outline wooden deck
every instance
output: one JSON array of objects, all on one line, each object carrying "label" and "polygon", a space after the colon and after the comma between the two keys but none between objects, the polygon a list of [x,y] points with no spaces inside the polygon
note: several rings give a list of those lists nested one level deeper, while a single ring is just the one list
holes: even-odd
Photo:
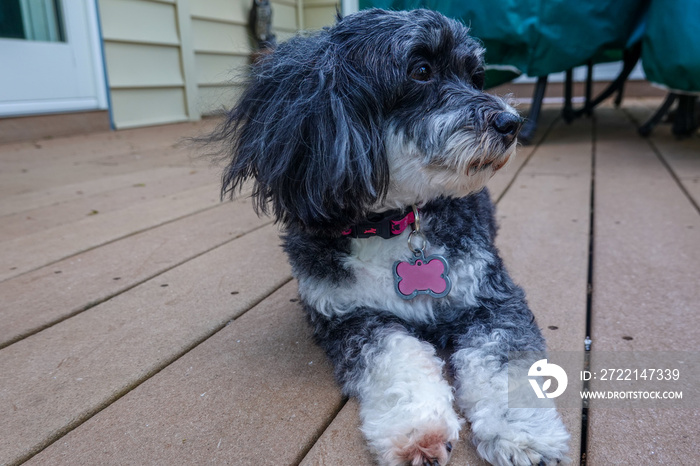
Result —
[{"label": "wooden deck", "polygon": [[[179,138],[202,131],[207,124],[174,125],[0,146],[0,464],[91,465],[102,464],[371,465],[359,431],[356,402],[342,398],[322,352],[314,344],[297,300],[295,284],[279,244],[277,226],[254,215],[249,200],[219,203],[219,171],[176,144]],[[700,137],[677,141],[666,126],[657,128],[650,141],[637,136],[632,120],[644,120],[659,102],[635,101],[618,110],[602,107],[593,118],[565,125],[553,109],[544,111],[538,144],[520,149],[517,162],[490,184],[500,220],[499,246],[514,279],[524,287],[551,350],[581,350],[589,315],[595,350],[697,350],[700,339]],[[587,438],[588,464],[699,464],[700,410],[598,410],[592,403]],[[571,454],[577,464],[582,437],[580,408],[562,411],[573,438]],[[456,446],[451,465],[482,465],[467,440]],[[589,233],[593,227],[593,263],[589,274]]]}]

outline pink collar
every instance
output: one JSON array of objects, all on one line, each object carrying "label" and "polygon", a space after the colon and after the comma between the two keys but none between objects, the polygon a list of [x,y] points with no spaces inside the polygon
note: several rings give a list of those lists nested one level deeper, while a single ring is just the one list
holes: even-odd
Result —
[{"label": "pink collar", "polygon": [[342,232],[342,235],[354,238],[367,238],[375,236],[379,236],[385,239],[400,235],[410,224],[414,223],[415,219],[413,210],[410,207],[406,210],[395,210],[369,215],[366,221],[357,224]]}]

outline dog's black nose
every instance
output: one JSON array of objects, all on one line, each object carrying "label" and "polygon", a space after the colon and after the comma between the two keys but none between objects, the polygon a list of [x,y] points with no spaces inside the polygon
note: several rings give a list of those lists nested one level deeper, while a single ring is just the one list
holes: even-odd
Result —
[{"label": "dog's black nose", "polygon": [[523,120],[520,116],[507,112],[501,112],[493,119],[492,124],[494,128],[501,136],[505,145],[507,146],[511,144],[516,137],[522,126]]}]

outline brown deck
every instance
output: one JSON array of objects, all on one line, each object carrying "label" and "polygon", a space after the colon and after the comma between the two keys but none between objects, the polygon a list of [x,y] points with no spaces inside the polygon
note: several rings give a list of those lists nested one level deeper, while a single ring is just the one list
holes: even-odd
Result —
[{"label": "brown deck", "polygon": [[[341,397],[323,353],[314,345],[297,301],[295,284],[279,244],[277,226],[255,216],[248,201],[218,202],[218,171],[175,144],[180,137],[201,131],[207,124],[183,124],[0,146],[0,464],[249,464],[359,465],[372,463],[358,430],[357,404]],[[594,350],[697,350],[700,339],[700,214],[700,137],[677,141],[661,126],[648,141],[637,136],[631,119],[644,120],[659,101],[626,103],[625,110],[599,109],[595,118],[564,125],[553,110],[544,111],[539,144],[521,149],[517,162],[492,180],[491,191],[498,204],[499,246],[513,276],[525,289],[551,350],[581,350],[586,332],[590,214],[594,213],[591,317]],[[598,410],[592,403],[587,441],[589,464],[698,464],[700,410]],[[572,456],[577,464],[581,435],[581,410],[562,411],[572,435]],[[467,440],[456,447],[451,464],[481,464]]]}]

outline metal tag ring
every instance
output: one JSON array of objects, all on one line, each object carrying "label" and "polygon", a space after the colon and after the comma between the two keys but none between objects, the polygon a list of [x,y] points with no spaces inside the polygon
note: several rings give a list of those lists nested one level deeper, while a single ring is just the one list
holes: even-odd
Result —
[{"label": "metal tag ring", "polygon": [[418,209],[416,205],[412,205],[412,208],[414,216],[414,220],[413,224],[414,230],[419,232],[421,230],[420,225],[420,218]]},{"label": "metal tag ring", "polygon": [[[417,230],[413,230],[409,235],[407,240],[409,249],[415,254],[419,254],[423,252],[427,244],[427,240],[424,234]],[[419,247],[414,247],[413,240],[414,237],[418,237],[422,243]]]}]

